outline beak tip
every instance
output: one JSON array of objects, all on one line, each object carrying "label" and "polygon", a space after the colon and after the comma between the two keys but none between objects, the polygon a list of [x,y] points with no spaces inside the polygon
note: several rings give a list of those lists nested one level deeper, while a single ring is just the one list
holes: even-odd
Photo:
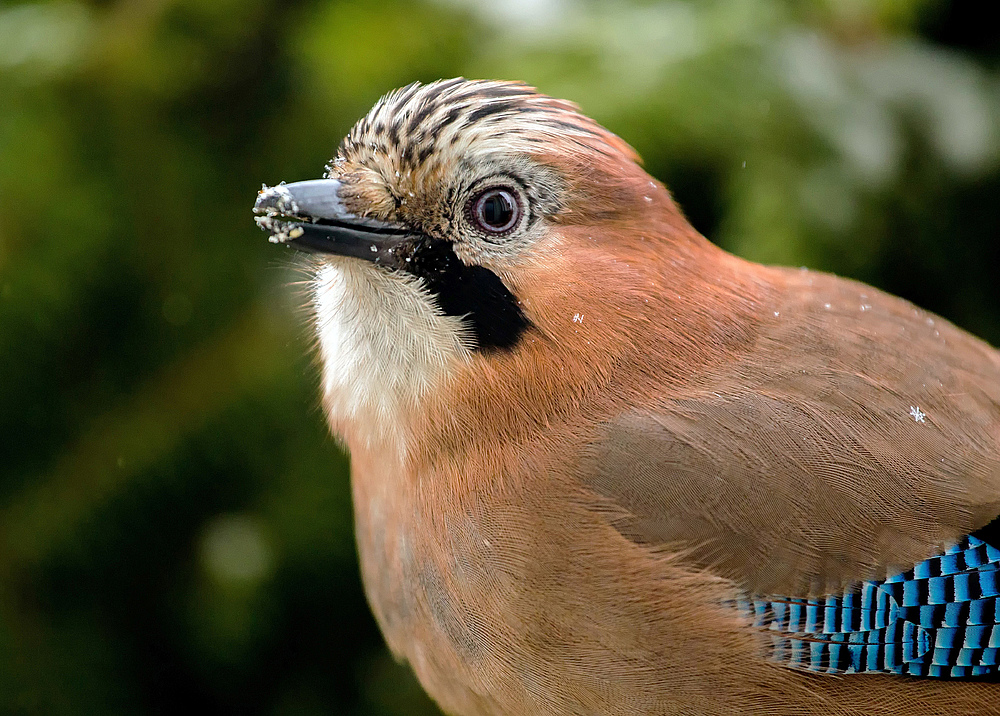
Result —
[{"label": "beak tip", "polygon": [[254,212],[258,214],[275,215],[279,214],[294,215],[298,213],[299,209],[291,193],[283,181],[277,185],[269,187],[265,184],[258,193],[254,206]]},{"label": "beak tip", "polygon": [[255,216],[255,222],[261,230],[269,233],[268,240],[270,243],[281,244],[286,244],[302,236],[305,230],[299,225],[293,222],[283,221],[275,217],[273,213]]}]

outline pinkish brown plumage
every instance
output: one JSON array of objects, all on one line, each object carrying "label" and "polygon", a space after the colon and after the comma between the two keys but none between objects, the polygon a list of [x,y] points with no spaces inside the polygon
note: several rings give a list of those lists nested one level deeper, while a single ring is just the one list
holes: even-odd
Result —
[{"label": "pinkish brown plumage", "polygon": [[997,673],[996,526],[1000,505],[1000,357],[993,348],[948,323],[878,290],[822,273],[758,266],[727,254],[700,237],[626,144],[567,104],[515,83],[451,80],[389,93],[351,130],[322,180],[267,188],[257,200],[258,221],[276,240],[317,253],[313,293],[327,416],[350,450],[360,563],[370,603],[393,653],[410,663],[424,687],[446,712],[460,716],[547,714],[1000,714],[1000,686],[981,680]]}]

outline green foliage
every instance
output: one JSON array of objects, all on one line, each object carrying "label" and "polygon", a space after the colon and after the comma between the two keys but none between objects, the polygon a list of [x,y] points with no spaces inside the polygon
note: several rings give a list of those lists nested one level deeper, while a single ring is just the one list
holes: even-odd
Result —
[{"label": "green foliage", "polygon": [[1000,187],[999,45],[975,4],[898,0],[804,3],[758,0],[592,3],[585,0],[374,2],[248,0],[64,1],[0,5],[0,528],[0,711],[29,714],[184,713],[197,705],[222,713],[434,714],[407,670],[390,661],[367,610],[354,561],[347,460],[327,436],[317,404],[317,377],[295,282],[302,280],[288,251],[266,244],[249,211],[260,183],[317,177],[348,127],[383,93],[404,83],[450,76],[517,78],[571,100],[637,147],[652,174],[668,182],[698,228],[729,249],[755,259],[831,270],[872,282],[942,313],[995,343],[1000,342],[1000,247],[994,203]]}]

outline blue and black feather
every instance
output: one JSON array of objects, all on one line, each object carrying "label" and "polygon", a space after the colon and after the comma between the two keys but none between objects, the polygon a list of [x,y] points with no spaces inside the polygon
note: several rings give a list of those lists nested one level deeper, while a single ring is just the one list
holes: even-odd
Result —
[{"label": "blue and black feather", "polygon": [[997,541],[996,522],[987,527],[965,538],[962,542],[904,572],[880,581],[868,581],[837,594],[818,599],[800,599],[777,596],[754,596],[739,600],[739,606],[757,628],[770,635],[770,658],[788,667],[827,674],[884,673],[943,678],[990,677],[1000,675],[1000,549],[993,546]]}]

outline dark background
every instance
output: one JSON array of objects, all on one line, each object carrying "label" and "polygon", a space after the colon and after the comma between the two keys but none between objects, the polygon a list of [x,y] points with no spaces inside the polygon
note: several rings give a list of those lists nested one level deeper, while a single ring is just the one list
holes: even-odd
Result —
[{"label": "dark background", "polygon": [[69,0],[51,3],[0,3],[0,712],[18,714],[173,714],[199,707],[220,714],[434,714],[409,672],[388,657],[361,593],[353,544],[346,459],[325,432],[292,252],[266,243],[249,211],[260,184],[317,177],[345,131],[382,93],[402,84],[458,75],[520,79],[571,100],[639,149],[651,173],[668,183],[696,226],[718,244],[755,260],[825,269],[869,281],[936,311],[996,344],[1000,342],[1000,216],[1000,45],[990,3],[909,0],[800,2],[759,0],[592,3],[581,0],[358,2],[251,0]]}]

